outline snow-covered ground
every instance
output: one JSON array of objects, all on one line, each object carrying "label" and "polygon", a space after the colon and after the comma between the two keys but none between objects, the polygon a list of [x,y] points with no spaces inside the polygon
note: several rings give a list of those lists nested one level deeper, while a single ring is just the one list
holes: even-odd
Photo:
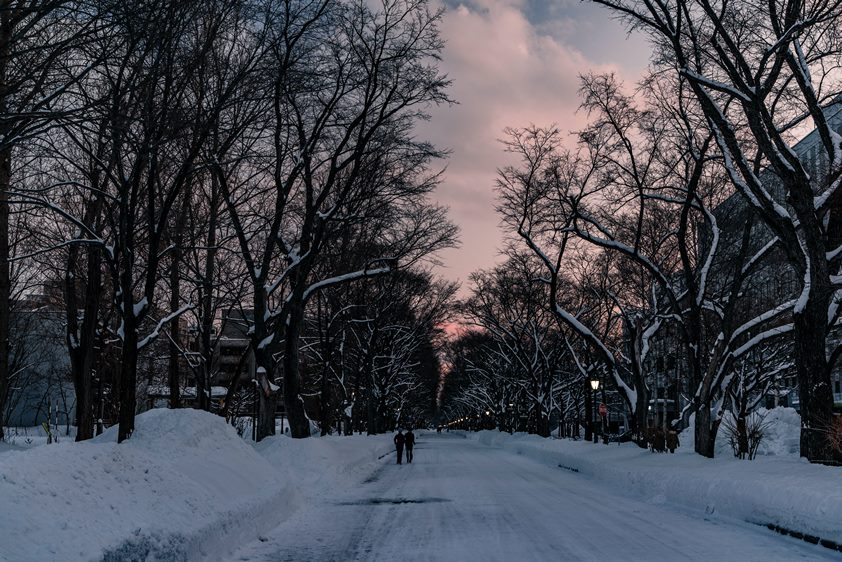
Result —
[{"label": "snow-covered ground", "polygon": [[692,454],[656,455],[630,445],[610,446],[490,432],[475,434],[419,432],[414,464],[395,466],[390,435],[316,438],[296,441],[282,435],[252,446],[215,415],[192,410],[156,410],[139,416],[134,437],[118,447],[113,430],[91,441],[77,444],[70,442],[0,452],[0,561],[144,560],[328,561],[333,560],[681,560],[737,559],[745,561],[839,559],[840,553],[776,534],[757,524],[773,522],[828,538],[842,538],[842,470],[810,465],[788,454],[747,461],[703,459]]},{"label": "snow-covered ground", "polygon": [[672,506],[662,500],[644,501],[596,478],[573,473],[516,453],[507,442],[524,442],[501,434],[497,446],[489,446],[455,433],[420,435],[413,464],[398,466],[390,462],[354,489],[326,490],[296,515],[265,536],[239,550],[230,560],[239,562],[298,561],[421,561],[595,560],[656,561],[701,560],[780,561],[838,559],[838,553],[773,533],[765,528],[729,518],[707,516]]},{"label": "snow-covered ground", "polygon": [[792,437],[786,423],[776,424],[779,438],[769,440],[763,455],[752,461],[735,459],[726,444],[721,457],[708,459],[692,453],[692,438],[682,435],[684,445],[674,454],[656,454],[632,444],[595,444],[583,441],[548,439],[522,434],[511,435],[490,431],[468,434],[484,445],[498,447],[549,466],[561,467],[649,503],[660,503],[683,507],[702,516],[722,516],[761,525],[774,524],[790,530],[842,543],[842,468],[810,464],[793,453],[786,444]]},{"label": "snow-covered ground", "polygon": [[270,439],[257,450],[217,416],[196,410],[153,410],[137,417],[135,434],[126,444],[116,445],[116,427],[91,441],[76,444],[69,440],[25,450],[12,449],[0,452],[0,561],[149,560],[210,560],[219,559],[239,544],[256,538],[293,514],[301,500],[300,489],[334,473],[367,471],[366,463],[375,463],[383,444],[355,438],[334,446],[331,439],[311,440],[305,447],[284,436]]}]

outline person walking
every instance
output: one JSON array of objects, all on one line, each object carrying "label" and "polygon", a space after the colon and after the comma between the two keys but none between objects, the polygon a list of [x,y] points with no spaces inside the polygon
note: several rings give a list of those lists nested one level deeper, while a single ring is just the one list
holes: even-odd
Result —
[{"label": "person walking", "polygon": [[415,438],[414,434],[410,428],[405,436],[406,458],[407,462],[411,463],[413,459],[413,449],[415,442]]},{"label": "person walking", "polygon": [[666,446],[670,453],[674,453],[679,446],[679,441],[678,432],[672,429],[667,433],[666,440]]},{"label": "person walking", "polygon": [[394,438],[394,442],[397,450],[397,464],[402,464],[402,459],[405,442],[405,437],[400,428]]}]

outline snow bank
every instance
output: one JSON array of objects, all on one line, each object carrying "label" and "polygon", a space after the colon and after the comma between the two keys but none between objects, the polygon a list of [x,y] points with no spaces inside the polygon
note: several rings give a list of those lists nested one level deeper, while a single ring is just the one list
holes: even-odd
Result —
[{"label": "snow bank", "polygon": [[0,560],[213,560],[223,556],[228,549],[276,525],[277,504],[288,493],[278,471],[217,416],[194,409],[150,411],[137,417],[135,434],[127,443],[116,445],[116,427],[91,441],[76,444],[68,441],[24,451],[6,451],[0,457]]},{"label": "snow bank", "polygon": [[[692,510],[765,525],[774,524],[788,529],[842,543],[842,468],[813,465],[799,458],[769,455],[750,461],[736,460],[731,454],[715,459],[707,459],[694,454],[655,454],[629,443],[604,445],[578,441],[548,439],[522,434],[511,435],[493,431],[470,434],[471,438],[489,446],[500,447],[543,463],[580,473],[585,476],[610,483],[623,491],[653,503],[671,503]],[[684,451],[691,449],[685,441]]]}]

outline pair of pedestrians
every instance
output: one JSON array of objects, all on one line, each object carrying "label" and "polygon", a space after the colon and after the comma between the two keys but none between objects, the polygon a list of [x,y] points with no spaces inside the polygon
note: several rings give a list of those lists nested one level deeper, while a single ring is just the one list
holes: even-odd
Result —
[{"label": "pair of pedestrians", "polygon": [[394,438],[394,442],[396,446],[397,454],[397,464],[402,464],[402,460],[404,449],[406,447],[406,457],[407,463],[411,463],[413,459],[413,450],[415,442],[415,436],[410,428],[405,435],[400,428]]}]

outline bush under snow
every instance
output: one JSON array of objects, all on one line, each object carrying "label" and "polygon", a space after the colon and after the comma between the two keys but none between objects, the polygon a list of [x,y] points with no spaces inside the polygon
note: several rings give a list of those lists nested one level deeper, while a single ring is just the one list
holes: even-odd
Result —
[{"label": "bush under snow", "polygon": [[[781,456],[798,457],[800,449],[800,416],[794,408],[779,407],[771,409],[760,408],[755,412],[759,415],[764,416],[764,421],[768,424],[757,452],[757,456]],[[720,427],[715,444],[715,457],[734,457],[730,444],[724,422]],[[688,427],[679,435],[682,446],[677,452],[688,453],[694,453],[693,448],[695,425],[695,415],[691,415]],[[726,412],[725,416],[731,416],[730,412]]]}]

